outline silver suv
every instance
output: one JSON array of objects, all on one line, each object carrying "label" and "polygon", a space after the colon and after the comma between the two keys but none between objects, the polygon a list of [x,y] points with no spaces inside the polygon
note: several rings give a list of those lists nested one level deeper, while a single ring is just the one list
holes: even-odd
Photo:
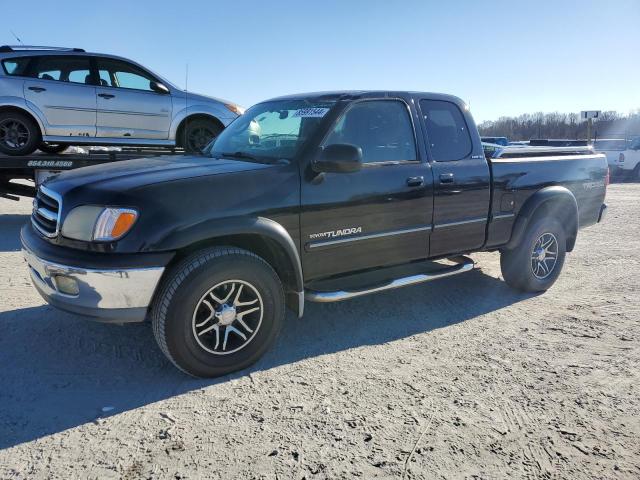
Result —
[{"label": "silver suv", "polygon": [[87,53],[81,49],[21,46],[1,46],[0,51],[0,152],[11,155],[27,155],[38,149],[51,153],[59,153],[70,145],[92,145],[182,147],[189,151],[198,151],[203,147],[243,111],[241,107],[223,100],[185,92],[153,72],[130,60],[110,55]]}]

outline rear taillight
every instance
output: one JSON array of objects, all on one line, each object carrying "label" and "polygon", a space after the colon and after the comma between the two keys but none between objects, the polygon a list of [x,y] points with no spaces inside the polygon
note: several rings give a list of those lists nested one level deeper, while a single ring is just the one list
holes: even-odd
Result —
[{"label": "rear taillight", "polygon": [[607,168],[607,172],[605,178],[605,187],[609,186],[610,182],[610,168]]},{"label": "rear taillight", "polygon": [[619,163],[624,163],[625,159],[625,157],[624,153],[620,153],[618,159]]}]

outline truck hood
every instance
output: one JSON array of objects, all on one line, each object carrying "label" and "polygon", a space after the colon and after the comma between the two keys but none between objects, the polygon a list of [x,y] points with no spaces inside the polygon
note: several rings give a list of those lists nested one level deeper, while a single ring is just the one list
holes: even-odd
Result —
[{"label": "truck hood", "polygon": [[218,159],[199,156],[189,156],[170,155],[164,156],[121,161],[86,167],[64,172],[46,182],[46,186],[52,189],[63,196],[73,190],[97,190],[123,193],[141,187],[158,183],[169,182],[191,178],[224,174],[230,174],[270,168],[274,165],[244,161],[237,159]]}]

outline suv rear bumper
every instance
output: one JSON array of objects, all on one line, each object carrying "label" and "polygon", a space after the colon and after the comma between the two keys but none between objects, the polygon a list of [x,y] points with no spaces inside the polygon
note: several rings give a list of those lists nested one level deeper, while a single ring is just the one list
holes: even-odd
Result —
[{"label": "suv rear bumper", "polygon": [[[79,260],[68,261],[62,253],[58,258],[51,257],[51,251],[38,248],[38,244],[45,241],[35,237],[31,225],[26,225],[22,232],[22,251],[29,268],[34,286],[47,303],[62,310],[91,317],[96,320],[115,323],[138,322],[145,319],[154,294],[164,271],[166,263],[159,265],[135,265],[124,267],[118,264],[108,265],[92,265],[87,263],[82,254],[78,254]],[[61,250],[68,250],[61,247],[56,247]],[[93,257],[101,255],[93,253]]]}]

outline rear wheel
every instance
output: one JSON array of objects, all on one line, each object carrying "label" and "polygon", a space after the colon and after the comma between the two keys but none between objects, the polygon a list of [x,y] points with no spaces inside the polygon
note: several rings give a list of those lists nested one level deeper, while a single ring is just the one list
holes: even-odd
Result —
[{"label": "rear wheel", "polygon": [[19,112],[10,111],[0,113],[0,152],[12,156],[27,155],[33,153],[37,148],[41,140],[41,133],[37,124],[27,115]]},{"label": "rear wheel", "polygon": [[510,286],[526,292],[536,292],[545,291],[553,285],[559,276],[563,266],[566,254],[566,237],[563,226],[554,218],[542,217],[532,222],[527,228],[519,245],[512,250],[505,250],[501,252],[501,268],[504,279]]},{"label": "rear wheel", "polygon": [[39,150],[45,153],[50,154],[58,154],[62,153],[68,149],[69,145],[52,144],[44,142],[42,142],[38,147]]},{"label": "rear wheel", "polygon": [[275,271],[264,260],[250,252],[232,247],[217,247],[199,252],[187,258],[174,268],[156,296],[152,310],[152,321],[155,337],[163,353],[181,370],[196,377],[215,377],[245,368],[259,359],[271,345],[277,336],[284,320],[285,312],[283,288]]},{"label": "rear wheel", "polygon": [[177,140],[179,140],[187,152],[199,152],[215,138],[216,138],[223,129],[219,124],[211,120],[201,119],[196,119],[192,120],[186,119],[182,134],[182,138]]}]

